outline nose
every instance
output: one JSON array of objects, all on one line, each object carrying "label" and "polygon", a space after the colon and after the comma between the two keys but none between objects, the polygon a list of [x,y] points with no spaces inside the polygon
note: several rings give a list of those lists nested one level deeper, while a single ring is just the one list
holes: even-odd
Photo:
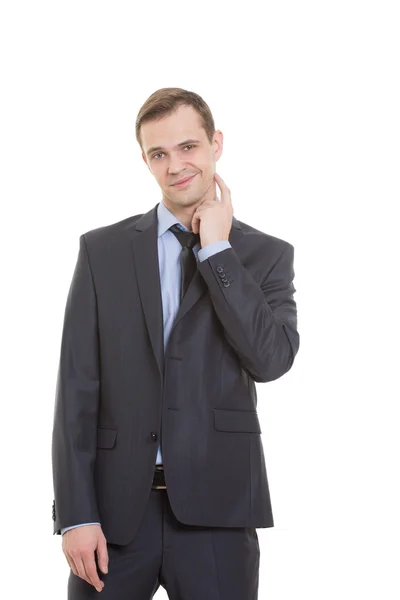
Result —
[{"label": "nose", "polygon": [[168,172],[175,175],[180,173],[182,171],[183,167],[181,159],[173,154],[171,154],[169,161],[168,168]]}]

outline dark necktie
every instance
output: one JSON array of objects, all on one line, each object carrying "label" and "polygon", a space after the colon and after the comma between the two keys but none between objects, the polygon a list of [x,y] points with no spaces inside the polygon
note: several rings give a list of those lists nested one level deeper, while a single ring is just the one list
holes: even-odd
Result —
[{"label": "dark necktie", "polygon": [[181,302],[197,269],[197,263],[196,258],[193,252],[193,248],[196,243],[200,242],[200,235],[189,231],[185,231],[179,228],[178,224],[174,224],[169,229],[178,239],[182,246],[180,257],[181,271],[181,285],[180,300]]}]

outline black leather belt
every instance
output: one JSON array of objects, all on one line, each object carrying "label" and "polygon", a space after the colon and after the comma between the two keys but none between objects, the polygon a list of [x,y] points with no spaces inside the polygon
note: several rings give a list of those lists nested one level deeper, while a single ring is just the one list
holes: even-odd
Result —
[{"label": "black leather belt", "polygon": [[156,465],[155,468],[153,479],[152,489],[166,489],[166,486],[164,474],[164,469],[162,465]]}]

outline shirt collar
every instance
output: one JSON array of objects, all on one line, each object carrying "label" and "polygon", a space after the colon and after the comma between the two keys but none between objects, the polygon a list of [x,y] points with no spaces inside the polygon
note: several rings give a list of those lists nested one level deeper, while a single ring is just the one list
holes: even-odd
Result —
[{"label": "shirt collar", "polygon": [[182,230],[186,231],[190,231],[187,227],[180,223],[176,217],[166,206],[161,200],[157,208],[158,226],[158,237],[162,236],[172,225],[177,224]]}]

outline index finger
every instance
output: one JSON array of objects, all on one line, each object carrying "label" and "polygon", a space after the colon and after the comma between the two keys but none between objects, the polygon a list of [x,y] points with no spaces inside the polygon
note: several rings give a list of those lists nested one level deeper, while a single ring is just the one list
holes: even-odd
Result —
[{"label": "index finger", "polygon": [[229,189],[224,181],[221,177],[220,175],[215,172],[214,175],[216,182],[221,190],[221,192],[226,192],[223,194],[221,194],[221,200],[226,199],[229,195]]},{"label": "index finger", "polygon": [[215,171],[214,176],[219,186],[221,184],[225,186],[226,188],[226,185],[224,181],[220,175],[216,172]]}]

